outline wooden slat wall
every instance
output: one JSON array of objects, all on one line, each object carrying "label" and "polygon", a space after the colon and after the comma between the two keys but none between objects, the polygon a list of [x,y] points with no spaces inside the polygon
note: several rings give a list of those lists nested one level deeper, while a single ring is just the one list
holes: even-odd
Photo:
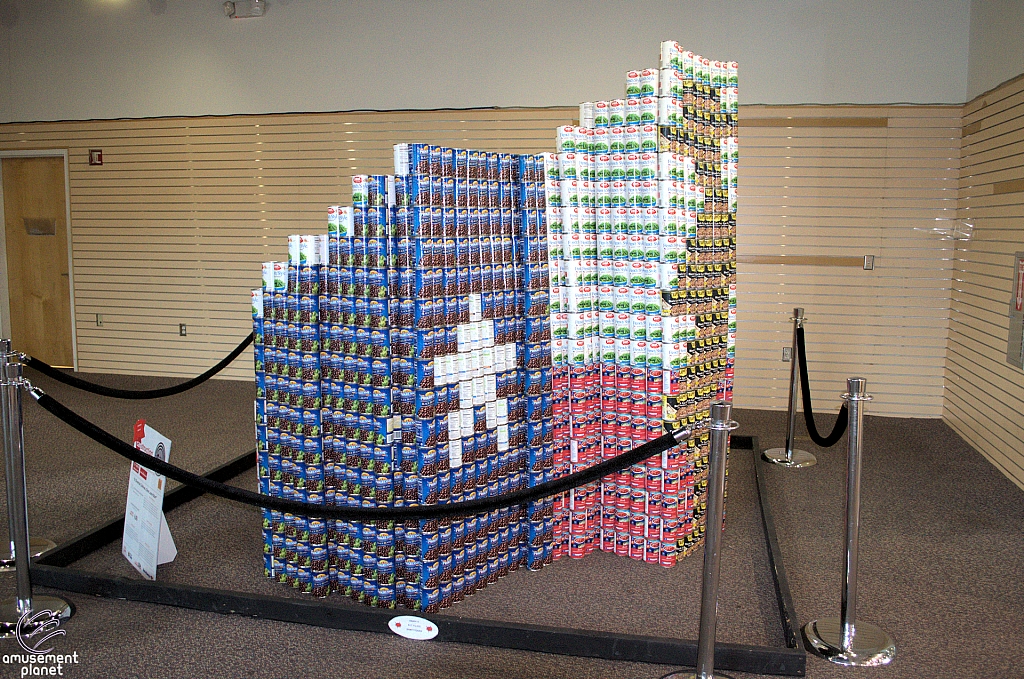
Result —
[{"label": "wooden slat wall", "polygon": [[[217,361],[247,332],[248,290],[259,283],[259,262],[284,256],[288,233],[322,231],[327,205],[348,202],[351,174],[391,171],[393,142],[417,141],[500,150],[538,152],[553,148],[553,128],[575,118],[576,108],[414,112],[309,114],[0,125],[0,149],[69,148],[79,362],[82,370],[188,376]],[[922,230],[955,213],[960,107],[753,107],[741,107],[739,253],[747,261],[787,255],[810,256],[837,263],[876,254],[875,271],[811,265],[740,263],[737,403],[743,407],[785,408],[788,372],[780,351],[790,340],[792,306],[807,308],[812,380],[819,409],[833,409],[849,375],[865,375],[876,398],[870,412],[894,415],[940,416],[950,280],[949,244]],[[225,375],[249,379],[251,366],[241,359]],[[88,167],[87,150],[103,148],[105,165]],[[189,337],[177,336],[180,322],[188,323]],[[95,313],[103,313],[104,327],[95,326]]]},{"label": "wooden slat wall", "polygon": [[[791,342],[793,307],[805,307],[809,369],[816,410],[837,411],[847,376],[864,376],[874,397],[869,413],[896,416],[938,417],[942,414],[944,362],[952,268],[952,246],[929,230],[956,217],[959,156],[960,106],[855,106],[747,107],[741,109],[739,136],[740,160],[740,208],[738,228],[738,326],[735,398],[739,406],[784,409],[787,404],[789,364],[781,361],[782,349]],[[854,266],[753,264],[787,254],[809,261],[860,263],[867,254],[875,256],[873,272]]]},{"label": "wooden slat wall", "polygon": [[1024,250],[1024,77],[1020,77],[968,103],[964,108],[960,192],[960,216],[974,225],[972,239],[958,250],[958,271],[952,293],[951,320],[946,367],[947,393],[943,418],[963,437],[1024,489],[1024,373],[1005,362],[1014,251]]},{"label": "wooden slat wall", "polygon": [[[75,294],[79,365],[82,371],[186,376],[196,374],[226,355],[249,330],[249,290],[260,285],[260,262],[285,258],[287,234],[325,232],[327,205],[349,202],[351,174],[393,173],[393,143],[412,141],[512,152],[539,152],[553,149],[555,127],[572,122],[577,108],[376,113],[372,112],[70,122],[0,125],[0,150],[69,148]],[[251,361],[240,359],[223,375],[251,380]],[[88,167],[88,149],[103,149],[104,166]],[[179,323],[187,323],[188,337],[178,336]],[[103,314],[103,327],[96,326],[96,313]]]}]

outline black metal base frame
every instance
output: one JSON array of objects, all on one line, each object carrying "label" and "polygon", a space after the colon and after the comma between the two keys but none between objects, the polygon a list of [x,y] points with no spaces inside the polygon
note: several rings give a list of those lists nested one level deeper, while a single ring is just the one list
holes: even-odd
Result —
[{"label": "black metal base frame", "polygon": [[[122,514],[35,559],[31,572],[34,585],[90,595],[331,628],[392,634],[387,622],[403,612],[335,604],[328,601],[305,600],[118,577],[68,568],[76,561],[120,538],[124,519]],[[440,631],[435,640],[591,658],[695,667],[697,660],[697,641],[475,619],[449,615],[429,615]],[[716,642],[715,649],[715,669],[774,675],[805,676],[806,653],[797,640],[798,623],[783,565],[758,455],[760,449],[755,437],[732,436],[732,448],[752,451],[765,536],[786,648]],[[206,477],[223,482],[255,466],[255,455],[252,451],[208,473]],[[200,496],[203,492],[181,486],[167,493],[163,506],[166,512]]]}]

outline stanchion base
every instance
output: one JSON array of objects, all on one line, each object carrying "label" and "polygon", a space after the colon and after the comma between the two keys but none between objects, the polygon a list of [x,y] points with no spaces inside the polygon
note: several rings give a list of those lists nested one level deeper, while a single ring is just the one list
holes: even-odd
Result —
[{"label": "stanchion base", "polygon": [[784,467],[791,468],[802,468],[812,466],[816,464],[816,459],[814,455],[806,451],[798,449],[793,449],[791,459],[787,456],[787,452],[785,448],[774,448],[763,451],[761,456],[764,461]]},{"label": "stanchion base", "polygon": [[[34,595],[32,598],[33,612],[48,610],[55,613],[54,617],[62,623],[71,617],[74,611],[72,605],[64,599],[59,597],[46,595]],[[0,602],[0,639],[8,639],[16,636],[18,624],[22,616],[17,609],[17,602],[13,598]]]},{"label": "stanchion base", "polygon": [[663,679],[735,679],[729,675],[721,674],[716,672],[712,677],[702,677],[694,672],[673,672],[660,678]]},{"label": "stanchion base", "polygon": [[[29,545],[29,549],[30,557],[34,558],[56,547],[56,544],[51,540],[40,538],[30,538]],[[15,570],[15,563],[13,558],[0,559],[0,572],[9,572]]]},{"label": "stanchion base", "polygon": [[855,625],[855,632],[851,651],[844,651],[841,642],[841,634],[842,624],[840,618],[824,618],[807,624],[803,629],[803,634],[808,650],[835,664],[846,666],[875,666],[886,665],[894,659],[896,654],[895,642],[884,630],[872,624],[858,621]]}]

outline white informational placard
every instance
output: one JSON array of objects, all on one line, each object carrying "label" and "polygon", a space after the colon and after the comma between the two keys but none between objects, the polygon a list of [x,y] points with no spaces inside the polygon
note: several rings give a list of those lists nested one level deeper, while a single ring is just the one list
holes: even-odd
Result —
[{"label": "white informational placard", "polygon": [[[166,484],[165,477],[155,473],[133,462],[130,471],[122,546],[122,553],[135,569],[147,579],[155,580],[158,565],[172,561],[176,557],[177,551],[162,510],[162,506]],[[147,425],[141,419],[135,424],[134,448],[167,462],[172,442]]]}]

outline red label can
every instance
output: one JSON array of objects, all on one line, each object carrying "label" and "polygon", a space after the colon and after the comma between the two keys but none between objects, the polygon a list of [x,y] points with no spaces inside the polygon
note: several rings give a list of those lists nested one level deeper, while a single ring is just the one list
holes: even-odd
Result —
[{"label": "red label can", "polygon": [[631,436],[634,440],[646,441],[647,421],[646,417],[634,415],[631,420],[632,431]]},{"label": "red label can", "polygon": [[648,493],[648,500],[647,504],[648,508],[648,514],[652,516],[660,516],[664,505],[664,495],[659,492]]},{"label": "red label can", "polygon": [[661,517],[655,516],[648,516],[646,537],[650,539],[660,540],[662,537],[662,521]]},{"label": "red label can", "polygon": [[628,446],[621,452],[627,452],[633,448],[630,440],[632,436],[631,422],[631,418],[628,413],[618,414],[616,421],[616,433],[620,446],[625,442],[628,442]]},{"label": "red label can", "polygon": [[580,511],[572,511],[570,515],[570,534],[582,534],[586,532],[587,524],[587,517],[586,512]]},{"label": "red label can", "polygon": [[660,397],[663,392],[664,380],[664,371],[659,368],[649,368],[647,370],[646,392],[650,394],[655,394]]},{"label": "red label can", "polygon": [[573,513],[572,520],[574,526],[576,524],[578,513],[585,507],[586,493],[582,488],[578,487],[571,491],[572,505]]},{"label": "red label can", "polygon": [[630,536],[629,543],[629,557],[638,560],[643,560],[645,552],[645,539],[641,536]]},{"label": "red label can", "polygon": [[663,541],[661,546],[660,561],[660,565],[667,568],[670,568],[674,566],[676,562],[676,547],[674,539],[673,541]]},{"label": "red label can", "polygon": [[659,564],[661,555],[661,543],[659,540],[647,538],[645,548],[644,561],[647,563]]},{"label": "red label can", "polygon": [[648,389],[646,400],[646,417],[657,420],[661,422],[663,410],[662,405],[662,397],[657,394],[652,394]]},{"label": "red label can", "polygon": [[628,532],[629,526],[630,513],[628,509],[616,509],[614,517],[614,530],[617,532]]},{"label": "red label can", "polygon": [[629,520],[628,529],[630,536],[644,536],[646,528],[646,515],[641,512],[631,512]]},{"label": "red label can", "polygon": [[678,518],[679,502],[677,498],[673,497],[665,497],[663,500],[661,515],[665,520],[676,519]]},{"label": "red label can", "polygon": [[646,392],[646,368],[632,368],[630,371],[630,389],[634,391],[641,391]]},{"label": "red label can", "polygon": [[663,434],[663,427],[660,419],[655,419],[647,418],[646,437],[649,442],[660,438]]},{"label": "red label can", "polygon": [[630,390],[632,382],[631,381],[630,368],[623,366],[616,366],[616,388],[624,390]]},{"label": "red label can", "polygon": [[614,538],[615,546],[614,551],[617,556],[629,556],[630,535],[625,531],[617,531]]},{"label": "red label can", "polygon": [[631,413],[634,417],[641,416],[646,417],[646,393],[643,391],[635,391],[630,392],[631,404]]},{"label": "red label can", "polygon": [[585,556],[586,536],[582,534],[571,534],[570,538],[569,557],[576,559],[582,558]]}]

